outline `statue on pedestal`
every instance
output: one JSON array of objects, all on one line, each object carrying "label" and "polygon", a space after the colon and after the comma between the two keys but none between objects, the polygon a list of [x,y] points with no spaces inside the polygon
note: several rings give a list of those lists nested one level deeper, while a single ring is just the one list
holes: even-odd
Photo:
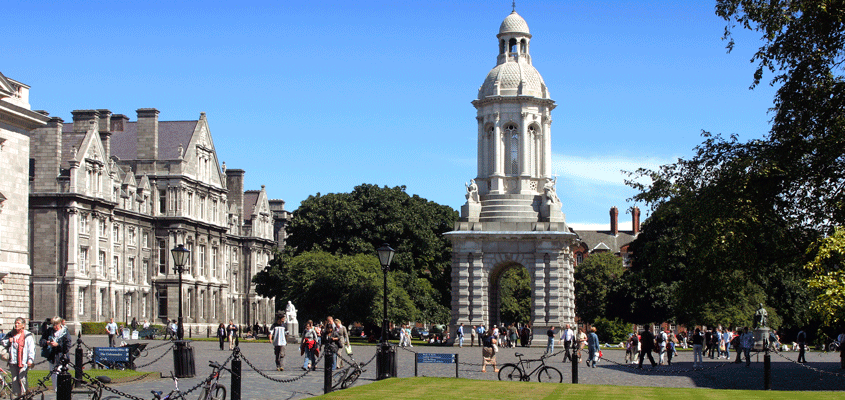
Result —
[{"label": "statue on pedestal", "polygon": [[285,312],[287,322],[298,322],[297,319],[297,311],[291,301],[288,301],[286,308],[286,314]]},{"label": "statue on pedestal", "polygon": [[476,203],[480,202],[478,190],[478,186],[473,178],[469,183],[465,185],[467,189],[466,198],[468,203]]},{"label": "statue on pedestal", "polygon": [[755,323],[755,328],[761,328],[767,326],[767,312],[764,307],[762,303],[760,303],[759,308],[755,313],[754,321]]},{"label": "statue on pedestal", "polygon": [[[285,311],[286,324],[287,334],[292,338],[297,338],[299,334],[299,327],[297,319],[297,311],[291,301],[288,301]],[[294,342],[296,341],[292,339]]]},{"label": "statue on pedestal", "polygon": [[550,205],[553,204],[560,204],[560,200],[556,193],[556,177],[552,179],[547,178],[546,182],[544,185],[544,194],[546,198],[546,204]]}]

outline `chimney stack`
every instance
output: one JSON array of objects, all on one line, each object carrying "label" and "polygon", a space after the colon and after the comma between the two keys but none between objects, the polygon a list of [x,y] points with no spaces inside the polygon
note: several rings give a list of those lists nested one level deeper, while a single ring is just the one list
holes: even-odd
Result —
[{"label": "chimney stack", "polygon": [[111,123],[112,111],[105,109],[97,109],[100,121],[99,126],[99,133],[104,150],[105,156],[107,160],[111,155],[110,149]]},{"label": "chimney stack", "polygon": [[157,159],[158,151],[158,119],[159,111],[154,108],[142,108],[137,110],[137,141],[136,145],[137,149],[137,159],[144,160],[153,160]]},{"label": "chimney stack", "polygon": [[610,210],[610,226],[611,234],[613,235],[617,235],[618,233],[618,216],[619,212],[617,207],[613,206]]},{"label": "chimney stack", "polygon": [[237,212],[240,220],[243,220],[244,216],[242,215],[243,211],[244,185],[244,179],[245,171],[242,169],[226,169],[226,180],[228,191],[229,191],[227,196],[230,204],[234,204],[236,212]]},{"label": "chimney stack", "polygon": [[640,210],[639,208],[635,206],[632,210],[632,233],[633,235],[637,235],[639,233],[640,229]]},{"label": "chimney stack", "polygon": [[122,132],[125,130],[126,124],[129,121],[128,117],[122,114],[114,114],[111,116],[110,127],[110,132]]},{"label": "chimney stack", "polygon": [[91,125],[91,120],[95,123],[99,124],[99,119],[97,110],[72,110],[73,122],[73,133],[84,133],[89,130]]}]

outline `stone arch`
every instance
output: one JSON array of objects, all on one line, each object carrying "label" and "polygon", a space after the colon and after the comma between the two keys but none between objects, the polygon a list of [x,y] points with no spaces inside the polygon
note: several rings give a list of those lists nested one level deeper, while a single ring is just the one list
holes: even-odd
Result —
[{"label": "stone arch", "polygon": [[[511,260],[507,260],[498,263],[491,269],[488,275],[487,294],[488,302],[489,306],[487,319],[491,324],[500,325],[504,323],[516,322],[514,321],[503,321],[501,315],[501,288],[500,281],[505,272],[511,269],[518,268],[525,269],[529,277],[529,281],[533,281],[532,271],[522,263]],[[533,309],[534,297],[532,294],[532,313],[529,319],[534,320]]]}]

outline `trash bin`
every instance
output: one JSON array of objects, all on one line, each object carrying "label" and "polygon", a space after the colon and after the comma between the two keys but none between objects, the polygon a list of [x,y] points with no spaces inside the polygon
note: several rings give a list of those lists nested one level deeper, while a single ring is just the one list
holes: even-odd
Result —
[{"label": "trash bin", "polygon": [[175,346],[173,351],[174,359],[174,375],[178,378],[191,378],[195,376],[195,364],[193,348],[189,345],[188,341],[175,341]]},{"label": "trash bin", "polygon": [[397,377],[396,348],[388,343],[384,343],[379,345],[377,349],[377,370],[376,379],[379,380],[392,377],[393,378]]}]

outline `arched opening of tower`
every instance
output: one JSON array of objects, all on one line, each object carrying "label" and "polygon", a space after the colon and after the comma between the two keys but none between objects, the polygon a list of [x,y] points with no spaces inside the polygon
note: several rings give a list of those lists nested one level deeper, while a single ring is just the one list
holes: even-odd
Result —
[{"label": "arched opening of tower", "polygon": [[495,321],[499,324],[525,324],[531,321],[531,311],[532,301],[530,281],[526,268],[518,264],[512,264],[502,268],[491,283],[492,298],[494,299],[494,315],[491,316],[491,321]]}]

